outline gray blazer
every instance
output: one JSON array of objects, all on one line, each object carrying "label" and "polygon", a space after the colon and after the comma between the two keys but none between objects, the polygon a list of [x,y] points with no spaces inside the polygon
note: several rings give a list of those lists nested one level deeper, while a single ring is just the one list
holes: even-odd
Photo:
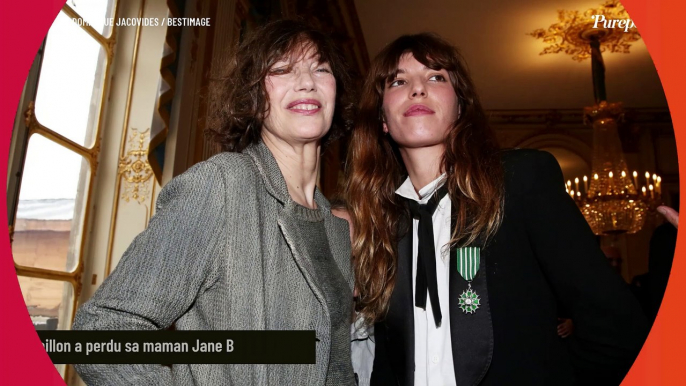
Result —
[{"label": "gray blazer", "polygon": [[[135,238],[116,268],[95,293],[77,312],[73,330],[159,330],[174,324],[177,330],[317,330],[316,365],[175,365],[170,368],[159,365],[77,365],[76,369],[86,383],[96,385],[281,385],[289,384],[324,385],[330,350],[330,320],[325,300],[314,279],[314,270],[298,233],[293,212],[294,205],[276,161],[267,147],[261,143],[245,149],[243,153],[223,153],[196,165],[170,182],[160,193],[156,212],[147,229]],[[332,254],[352,291],[353,283],[350,258],[349,230],[346,221],[332,216],[327,199],[317,189],[314,200],[325,211],[325,226]]]}]

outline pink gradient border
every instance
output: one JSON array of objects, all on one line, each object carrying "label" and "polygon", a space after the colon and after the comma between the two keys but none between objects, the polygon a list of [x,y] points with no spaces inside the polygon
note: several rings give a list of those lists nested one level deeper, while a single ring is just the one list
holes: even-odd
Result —
[{"label": "pink gradient border", "polygon": [[[6,181],[9,148],[14,120],[22,90],[32,62],[53,21],[66,0],[22,0],[3,2],[0,15],[0,149],[0,170]],[[12,259],[8,234],[0,238],[0,296],[3,314],[0,318],[0,385],[64,385],[64,381],[55,369],[43,348],[29,317],[19,286]],[[0,206],[0,217],[7,219],[6,204]],[[2,190],[3,203],[6,203],[6,190]]]}]

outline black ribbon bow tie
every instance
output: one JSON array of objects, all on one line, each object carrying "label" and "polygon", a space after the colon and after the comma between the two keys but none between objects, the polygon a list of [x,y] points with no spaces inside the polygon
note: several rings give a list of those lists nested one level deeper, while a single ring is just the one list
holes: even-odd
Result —
[{"label": "black ribbon bow tie", "polygon": [[418,226],[418,249],[415,300],[415,306],[426,309],[427,291],[431,302],[433,314],[436,326],[440,326],[442,318],[440,307],[437,283],[436,262],[432,216],[436,209],[440,200],[449,192],[445,185],[435,192],[426,204],[419,204],[417,201],[409,199],[408,203],[410,211],[413,217],[419,219]]}]

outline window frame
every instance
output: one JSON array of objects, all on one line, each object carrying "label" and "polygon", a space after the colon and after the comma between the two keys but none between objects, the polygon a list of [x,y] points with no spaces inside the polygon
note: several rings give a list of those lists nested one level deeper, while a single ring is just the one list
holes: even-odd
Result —
[{"label": "window frame", "polygon": [[[84,257],[93,201],[94,188],[102,139],[102,130],[108,93],[110,89],[112,66],[117,33],[117,25],[112,26],[107,37],[102,35],[89,25],[85,21],[69,4],[65,4],[60,11],[75,22],[85,32],[99,44],[105,52],[103,78],[97,121],[92,133],[94,143],[89,147],[82,146],[40,123],[36,117],[34,108],[47,39],[43,41],[30,70],[23,90],[13,129],[9,158],[7,188],[8,229],[11,243],[13,242],[19,199],[19,194],[29,142],[33,135],[39,135],[60,146],[83,157],[88,164],[90,173],[86,188],[79,204],[75,203],[75,209],[80,205],[83,209],[79,216],[83,218],[78,237],[70,236],[70,240],[78,240],[79,246],[74,267],[71,271],[59,271],[43,268],[20,265],[13,259],[17,276],[55,281],[71,284],[72,297],[66,326],[70,327],[73,322],[83,286],[82,282],[84,270]],[[113,0],[112,16],[116,17],[119,13],[119,1]],[[70,371],[68,366],[62,373],[64,380],[69,379]]]}]

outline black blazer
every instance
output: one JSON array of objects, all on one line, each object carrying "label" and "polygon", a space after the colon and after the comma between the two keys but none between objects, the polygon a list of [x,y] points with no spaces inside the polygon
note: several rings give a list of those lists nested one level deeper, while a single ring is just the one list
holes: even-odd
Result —
[{"label": "black blazer", "polygon": [[[457,271],[454,251],[450,259],[450,324],[454,365],[457,385],[558,385],[589,384],[616,385],[620,383],[641,348],[647,333],[647,324],[638,303],[620,277],[609,266],[582,214],[564,189],[564,180],[558,163],[550,153],[534,150],[511,150],[503,153],[505,192],[504,221],[494,237],[482,250],[480,269],[471,286],[481,298],[481,307],[473,314],[465,314],[458,308],[458,297],[468,286]],[[375,325],[376,345],[371,385],[414,385],[414,329],[411,272],[412,234],[407,234],[399,241],[396,283],[386,318]],[[557,333],[559,309],[564,309],[575,324],[574,343],[569,350]]]}]

